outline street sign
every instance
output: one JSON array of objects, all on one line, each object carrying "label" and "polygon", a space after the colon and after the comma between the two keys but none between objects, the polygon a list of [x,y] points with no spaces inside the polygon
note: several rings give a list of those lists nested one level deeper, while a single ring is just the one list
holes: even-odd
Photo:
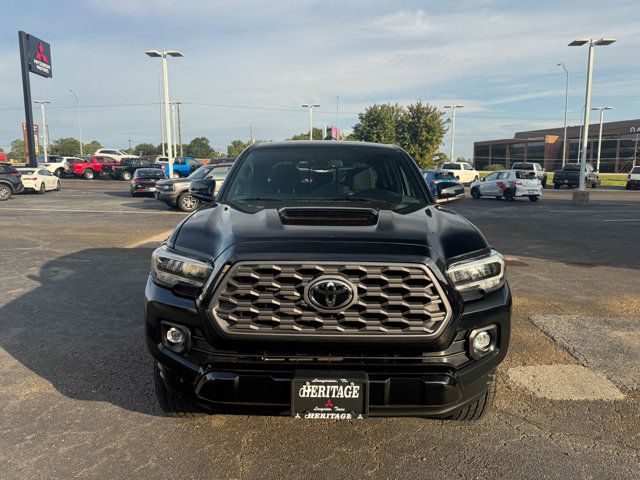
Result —
[{"label": "street sign", "polygon": [[28,60],[28,67],[30,72],[49,78],[52,77],[51,52],[49,43],[43,41],[31,35],[28,35],[28,47],[29,51]]},{"label": "street sign", "polygon": [[[36,155],[40,153],[39,134],[39,125],[35,124],[32,126],[33,130],[34,139],[33,137],[34,150]],[[29,148],[28,133],[27,124],[23,121],[22,125],[24,145],[25,147],[25,154],[28,163],[29,155]]]}]

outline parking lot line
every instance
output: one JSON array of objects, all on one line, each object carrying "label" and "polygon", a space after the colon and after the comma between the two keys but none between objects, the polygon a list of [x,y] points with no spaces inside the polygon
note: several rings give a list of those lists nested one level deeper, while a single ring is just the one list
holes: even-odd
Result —
[{"label": "parking lot line", "polygon": [[603,222],[640,222],[640,219],[604,219]]},{"label": "parking lot line", "polygon": [[159,243],[163,241],[169,237],[173,230],[168,230],[163,232],[143,239],[129,244],[124,247],[129,249],[136,248],[149,243]]},{"label": "parking lot line", "polygon": [[100,210],[78,209],[67,209],[45,208],[39,208],[35,207],[31,208],[17,207],[8,209],[5,211],[34,211],[45,212],[68,213],[87,213],[110,214],[142,214],[149,215],[147,214],[178,215],[186,215],[184,212],[172,211],[136,210]]}]

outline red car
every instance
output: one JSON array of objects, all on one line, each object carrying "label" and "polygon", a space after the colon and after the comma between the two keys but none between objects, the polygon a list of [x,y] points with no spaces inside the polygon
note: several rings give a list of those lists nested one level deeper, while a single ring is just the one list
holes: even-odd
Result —
[{"label": "red car", "polygon": [[[73,172],[75,176],[90,180],[107,172],[102,169],[106,166],[110,166],[120,164],[112,158],[104,156],[93,156],[90,161],[73,163]],[[110,168],[108,173],[111,173]]]}]

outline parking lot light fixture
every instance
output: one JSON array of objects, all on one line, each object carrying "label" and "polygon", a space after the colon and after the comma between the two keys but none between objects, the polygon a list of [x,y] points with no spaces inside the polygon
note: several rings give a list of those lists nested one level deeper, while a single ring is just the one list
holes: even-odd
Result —
[{"label": "parking lot light fixture", "polygon": [[451,109],[451,120],[452,124],[451,133],[451,152],[450,161],[455,162],[454,154],[455,148],[455,121],[456,109],[465,107],[463,105],[455,104],[451,105],[445,105],[444,108],[447,109]]},{"label": "parking lot light fixture", "polygon": [[[585,192],[585,186],[586,160],[589,126],[590,107],[592,84],[593,63],[595,48],[596,45],[600,46],[609,45],[615,42],[615,39],[609,38],[603,38],[594,42],[593,38],[583,39],[573,40],[568,46],[580,46],[589,44],[585,100],[584,111],[584,119],[582,137],[582,147],[580,167],[579,192]],[[580,204],[584,204],[588,202],[587,194],[581,193],[575,198]]]},{"label": "parking lot light fixture", "polygon": [[318,104],[308,103],[310,104],[303,104],[302,107],[305,108],[309,108],[309,123],[310,127],[309,136],[309,140],[313,140],[313,108],[316,107],[320,107],[320,105]]},{"label": "parking lot light fixture", "polygon": [[594,107],[590,110],[599,110],[600,114],[599,123],[599,131],[598,148],[597,159],[596,170],[600,170],[601,153],[602,139],[603,126],[604,112],[606,110],[610,110],[614,107],[605,106],[603,107]]},{"label": "parking lot light fixture", "polygon": [[164,89],[165,120],[167,140],[167,152],[169,172],[169,178],[173,178],[173,166],[174,154],[172,146],[171,129],[171,121],[169,104],[170,104],[169,98],[168,75],[167,57],[184,57],[182,53],[175,50],[165,50],[161,51],[155,50],[149,50],[145,51],[148,56],[158,58],[162,58],[163,79]]}]

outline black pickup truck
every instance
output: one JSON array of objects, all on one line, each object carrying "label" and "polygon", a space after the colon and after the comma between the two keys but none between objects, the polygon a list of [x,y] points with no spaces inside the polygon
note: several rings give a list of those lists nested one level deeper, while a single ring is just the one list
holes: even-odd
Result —
[{"label": "black pickup truck", "polygon": [[[569,188],[575,188],[579,186],[580,176],[580,166],[579,162],[574,164],[565,164],[561,170],[555,170],[553,180],[555,190],[561,188],[563,185]],[[593,188],[598,188],[600,181],[597,171],[590,164],[586,164],[585,181],[585,186]]]},{"label": "black pickup truck", "polygon": [[156,168],[161,169],[162,164],[139,158],[128,158],[124,157],[119,164],[111,165],[103,168],[106,174],[110,174],[115,179],[119,179],[125,181],[130,181],[132,178],[136,170],[140,168]]},{"label": "black pickup truck", "polygon": [[[284,414],[303,419],[360,419],[376,415],[421,416],[473,421],[482,416],[492,404],[496,387],[496,368],[508,352],[512,299],[505,275],[505,261],[473,224],[453,211],[435,203],[413,159],[397,146],[350,142],[297,142],[263,143],[249,147],[237,158],[215,200],[183,219],[164,244],[152,253],[152,266],[145,293],[145,318],[147,345],[154,358],[156,391],[160,406],[171,416],[191,416],[205,412]],[[213,195],[216,183],[212,183],[207,194]]]}]

